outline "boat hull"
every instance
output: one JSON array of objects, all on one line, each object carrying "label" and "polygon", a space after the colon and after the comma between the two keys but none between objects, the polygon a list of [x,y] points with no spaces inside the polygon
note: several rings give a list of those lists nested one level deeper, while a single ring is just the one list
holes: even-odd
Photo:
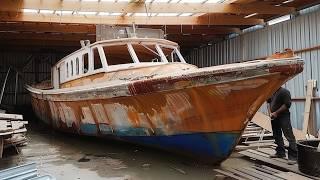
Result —
[{"label": "boat hull", "polygon": [[186,155],[210,163],[219,163],[230,155],[247,124],[265,100],[278,88],[285,82],[296,74],[302,71],[302,63],[290,63],[292,64],[258,68],[249,68],[242,71],[236,70],[210,73],[210,69],[188,77],[182,76],[174,78],[164,78],[144,80],[118,86],[111,91],[110,88],[93,88],[86,91],[72,91],[60,93],[42,94],[31,90],[33,108],[39,118],[54,128],[63,131],[83,135],[105,137],[151,146]]},{"label": "boat hull", "polygon": [[227,158],[228,158],[240,138],[241,132],[223,132],[203,133],[181,134],[177,135],[163,136],[127,136],[121,137],[121,140],[136,143],[143,145],[157,148],[172,152],[186,156],[202,162],[213,164],[218,164]]}]

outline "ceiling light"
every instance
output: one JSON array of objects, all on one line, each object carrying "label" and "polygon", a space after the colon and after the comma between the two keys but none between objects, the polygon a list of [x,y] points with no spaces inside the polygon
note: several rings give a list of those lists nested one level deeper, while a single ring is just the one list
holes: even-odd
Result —
[{"label": "ceiling light", "polygon": [[289,0],[282,2],[284,4],[289,3],[295,1],[293,0]]},{"label": "ceiling light", "polygon": [[178,16],[190,16],[194,14],[192,13],[183,13]]},{"label": "ceiling light", "polygon": [[110,13],[111,16],[119,16],[123,14],[124,13]]},{"label": "ceiling light", "polygon": [[135,13],[134,16],[153,16],[157,15],[157,13]]},{"label": "ceiling light", "polygon": [[158,16],[176,16],[179,14],[177,13],[158,13],[157,17]]},{"label": "ceiling light", "polygon": [[147,1],[159,3],[166,3],[170,1],[168,0],[152,0],[154,1],[150,0],[147,0]]},{"label": "ceiling light", "polygon": [[100,0],[81,0],[84,2],[98,2]]},{"label": "ceiling light", "polygon": [[250,14],[244,17],[245,18],[249,18],[254,16],[258,14],[259,13],[254,13]]},{"label": "ceiling light", "polygon": [[61,14],[63,15],[66,14],[72,14],[74,12],[72,11],[56,11],[56,14],[62,15]]},{"label": "ceiling light", "polygon": [[170,1],[168,2],[170,3],[177,3],[181,0],[172,0]]},{"label": "ceiling light", "polygon": [[224,1],[221,0],[209,0],[205,1],[205,3],[220,3]]},{"label": "ceiling light", "polygon": [[111,14],[108,12],[99,12],[98,15],[106,16]]},{"label": "ceiling light", "polygon": [[77,11],[77,14],[82,15],[95,15],[98,13],[96,12],[83,11],[79,11],[78,13]]},{"label": "ceiling light", "polygon": [[182,0],[178,3],[202,3],[206,0]]},{"label": "ceiling light", "polygon": [[267,22],[268,25],[273,25],[284,21],[289,20],[291,19],[291,15],[284,15],[286,16],[282,16],[278,18],[276,18]]},{"label": "ceiling light", "polygon": [[206,14],[207,13],[197,13],[193,14],[193,16],[202,16]]},{"label": "ceiling light", "polygon": [[54,10],[40,10],[40,13],[45,14],[53,14],[54,12]]},{"label": "ceiling light", "polygon": [[38,13],[38,10],[36,9],[22,9],[22,12],[27,13]]}]

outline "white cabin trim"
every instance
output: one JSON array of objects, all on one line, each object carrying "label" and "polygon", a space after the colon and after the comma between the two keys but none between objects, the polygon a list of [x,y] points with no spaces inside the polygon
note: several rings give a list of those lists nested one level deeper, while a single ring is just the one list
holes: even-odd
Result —
[{"label": "white cabin trim", "polygon": [[134,63],[140,63],[138,58],[133,48],[131,43],[128,43],[127,46],[129,52],[132,58]]},{"label": "white cabin trim", "polygon": [[[139,38],[128,38],[126,39],[122,39],[102,41],[90,44],[63,58],[52,68],[52,80],[54,89],[59,89],[61,84],[80,78],[103,72],[109,72],[123,70],[130,68],[137,68],[163,64],[170,63],[162,50],[162,47],[169,48],[173,50],[172,52],[176,53],[176,57],[178,57],[180,63],[185,63],[185,61],[178,49],[178,45],[176,43],[166,40],[161,39]],[[108,62],[104,47],[116,46],[120,46],[126,45],[128,51],[132,59],[133,63],[123,64],[109,65]],[[161,58],[161,62],[140,62],[138,57],[132,44],[137,45],[155,45],[155,50],[145,48],[152,52],[157,54]],[[100,59],[101,67],[94,69],[94,59],[95,49],[97,49],[98,55]],[[173,59],[173,55],[171,53],[171,59]]]}]

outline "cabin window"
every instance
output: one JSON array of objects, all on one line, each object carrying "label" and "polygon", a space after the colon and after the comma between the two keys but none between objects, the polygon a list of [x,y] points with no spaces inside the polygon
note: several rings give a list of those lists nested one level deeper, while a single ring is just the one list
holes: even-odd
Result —
[{"label": "cabin window", "polygon": [[128,50],[127,45],[119,45],[117,46],[104,46],[103,48],[106,58],[108,66],[109,65],[127,64],[133,63],[133,60]]},{"label": "cabin window", "polygon": [[76,75],[79,75],[79,58],[77,56],[76,61]]},{"label": "cabin window", "polygon": [[69,63],[67,61],[66,66],[66,76],[68,79],[69,75]]},{"label": "cabin window", "polygon": [[155,45],[151,45],[137,44],[132,44],[132,45],[137,56],[139,60],[139,62],[161,62],[161,58],[159,54],[156,49]]},{"label": "cabin window", "polygon": [[161,48],[164,54],[168,61],[169,62],[181,62],[175,50],[175,49],[167,47],[165,47],[161,46]]},{"label": "cabin window", "polygon": [[83,73],[87,73],[89,69],[89,62],[88,53],[87,53],[83,55]]},{"label": "cabin window", "polygon": [[102,68],[102,64],[98,49],[99,48],[94,48],[93,50],[94,64],[94,70]]},{"label": "cabin window", "polygon": [[71,73],[71,76],[75,75],[72,73],[74,73],[73,70],[73,60],[71,60],[71,71],[70,69]]}]

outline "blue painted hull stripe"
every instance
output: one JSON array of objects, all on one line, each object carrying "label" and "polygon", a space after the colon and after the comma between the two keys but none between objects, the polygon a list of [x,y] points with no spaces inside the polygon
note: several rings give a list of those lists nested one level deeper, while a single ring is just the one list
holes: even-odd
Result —
[{"label": "blue painted hull stripe", "polygon": [[241,133],[239,132],[223,132],[201,133],[187,133],[172,135],[162,135],[164,134],[160,129],[156,129],[155,132],[156,135],[150,133],[149,128],[138,128],[126,127],[118,128],[113,131],[111,127],[107,125],[103,124],[99,124],[98,129],[96,124],[83,124],[80,126],[82,134],[93,136],[104,136],[129,142],[158,148],[163,149],[169,151],[175,152],[189,156],[194,157],[203,161],[207,161],[211,163],[216,163],[220,162],[228,157],[231,153],[237,143]]}]

